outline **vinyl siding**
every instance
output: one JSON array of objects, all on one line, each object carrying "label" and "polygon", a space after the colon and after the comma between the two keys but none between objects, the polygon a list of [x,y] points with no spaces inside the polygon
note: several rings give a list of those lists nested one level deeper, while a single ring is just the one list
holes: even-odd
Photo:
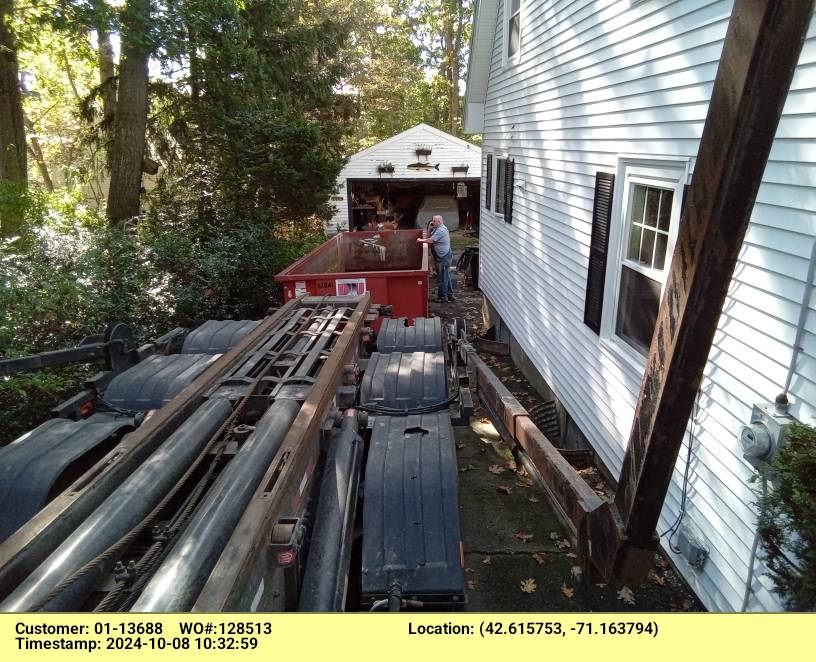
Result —
[{"label": "vinyl siding", "polygon": [[[595,172],[616,172],[619,156],[690,158],[693,167],[731,8],[731,0],[651,0],[634,5],[627,0],[529,0],[523,3],[521,59],[515,66],[502,65],[503,2],[499,1],[484,109],[483,151],[502,150],[516,161],[516,184],[512,226],[482,210],[480,285],[529,358],[547,380],[611,472],[619,475],[642,375],[583,324]],[[741,608],[755,526],[750,466],[742,458],[735,433],[749,419],[753,402],[772,401],[786,383],[801,306],[808,309],[789,395],[793,412],[802,422],[816,423],[816,296],[807,286],[816,225],[816,27],[811,24],[705,371],[699,409],[690,426],[694,439],[686,521],[707,541],[711,555],[701,572],[691,568],[677,555],[670,556],[708,609],[731,611]],[[664,532],[678,515],[687,447],[682,448],[658,528]],[[781,608],[759,566],[749,610],[777,610]]]},{"label": "vinyl siding", "polygon": [[[338,177],[336,190],[330,203],[336,209],[333,217],[326,225],[326,233],[330,234],[349,229],[347,179],[391,180],[402,179],[428,180],[453,178],[452,166],[469,165],[466,178],[457,172],[456,179],[461,180],[478,178],[480,174],[481,148],[424,124],[420,124],[354,155],[350,158]],[[416,148],[420,145],[430,146],[433,152],[427,159],[432,165],[439,164],[439,170],[421,171],[408,170],[407,165],[417,161]],[[391,162],[395,169],[393,174],[378,174],[377,167],[382,164]]]}]

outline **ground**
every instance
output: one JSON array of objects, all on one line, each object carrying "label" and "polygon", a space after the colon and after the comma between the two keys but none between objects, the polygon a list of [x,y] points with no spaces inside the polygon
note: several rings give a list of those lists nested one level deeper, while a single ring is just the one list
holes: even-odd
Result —
[{"label": "ground", "polygon": [[[664,556],[658,553],[645,581],[614,589],[590,577],[583,577],[563,529],[530,478],[515,466],[510,449],[500,438],[483,412],[478,410],[471,427],[456,428],[461,524],[468,591],[468,606],[471,611],[622,612],[701,611],[702,607]],[[455,303],[439,304],[433,302],[436,282],[431,280],[431,314],[446,318],[460,317],[466,319],[469,336],[482,331],[481,294],[465,283],[465,274],[453,271],[452,275],[456,297]],[[538,396],[508,358],[482,355],[525,408],[538,401]],[[593,467],[579,472],[603,498],[612,498],[613,493]],[[451,233],[454,254],[453,265],[464,247],[477,244],[479,240],[458,231]]]}]

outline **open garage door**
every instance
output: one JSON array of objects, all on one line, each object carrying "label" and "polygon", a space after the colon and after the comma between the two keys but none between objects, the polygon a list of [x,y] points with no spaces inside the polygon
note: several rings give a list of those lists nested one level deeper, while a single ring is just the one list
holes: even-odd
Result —
[{"label": "open garage door", "polygon": [[383,179],[347,179],[347,193],[350,230],[377,229],[380,224],[392,223],[400,229],[419,227],[424,228],[436,212],[442,215],[448,228],[453,230],[459,227],[477,227],[479,219],[479,178],[437,179]]}]

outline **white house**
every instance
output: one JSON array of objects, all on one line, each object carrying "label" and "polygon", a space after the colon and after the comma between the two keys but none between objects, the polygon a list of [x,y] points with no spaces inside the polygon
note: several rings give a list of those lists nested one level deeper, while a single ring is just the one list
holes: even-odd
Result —
[{"label": "white house", "polygon": [[451,207],[463,216],[469,211],[478,217],[478,197],[481,162],[481,148],[428,125],[421,123],[350,157],[338,177],[336,192],[330,199],[336,213],[326,227],[326,233],[331,234],[363,225],[372,219],[382,222],[391,215],[403,227],[413,227],[418,213],[426,197],[434,196],[436,204]]},{"label": "white house", "polygon": [[[568,432],[589,442],[612,479],[619,475],[645,364],[645,358],[676,234],[685,185],[690,181],[731,9],[732,0],[479,0],[475,13],[465,105],[465,131],[483,134],[479,281],[491,314],[510,338],[515,358],[545,382],[568,415]],[[768,611],[781,609],[760,561],[751,560],[756,526],[751,465],[744,460],[736,432],[750,421],[753,403],[769,402],[786,390],[794,416],[808,424],[816,422],[816,300],[813,290],[816,238],[816,25],[812,22],[781,120],[705,372],[698,405],[687,429],[692,451],[683,524],[702,538],[709,555],[702,568],[692,568],[682,555],[668,554],[708,610],[740,611],[749,585],[747,610]],[[667,531],[679,516],[687,448],[682,449],[659,523],[659,534]],[[599,204],[609,202],[608,251],[599,259],[593,246],[593,221],[597,187]],[[587,297],[589,272],[598,286]]]}]

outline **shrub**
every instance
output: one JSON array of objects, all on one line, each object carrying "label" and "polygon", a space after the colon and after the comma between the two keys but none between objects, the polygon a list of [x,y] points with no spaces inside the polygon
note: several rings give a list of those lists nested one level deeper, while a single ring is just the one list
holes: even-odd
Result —
[{"label": "shrub", "polygon": [[769,573],[775,584],[775,589],[788,609],[798,611],[816,611],[816,429],[797,423],[791,428],[786,446],[781,449],[770,465],[773,487],[760,495],[760,536]]},{"label": "shrub", "polygon": [[[101,333],[108,321],[122,321],[132,326],[139,342],[146,342],[177,326],[195,326],[209,319],[258,318],[282,299],[274,275],[323,240],[320,220],[314,219],[297,222],[248,221],[221,205],[211,223],[200,223],[195,205],[182,195],[161,201],[139,225],[138,232],[111,231],[103,220],[66,196],[34,195],[29,212],[34,222],[24,238],[9,239],[0,244],[0,359],[76,345],[85,336]],[[51,407],[81,389],[82,381],[95,367],[74,367],[0,379],[0,444],[12,440],[44,418]]]}]

